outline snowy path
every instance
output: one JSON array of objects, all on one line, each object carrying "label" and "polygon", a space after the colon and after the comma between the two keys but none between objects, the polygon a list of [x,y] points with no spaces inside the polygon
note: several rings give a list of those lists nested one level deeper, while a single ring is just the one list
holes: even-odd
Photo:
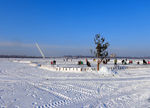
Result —
[{"label": "snowy path", "polygon": [[32,107],[39,108],[82,108],[80,107],[87,108],[96,108],[94,107],[103,108],[146,108],[150,107],[150,71],[148,67],[144,68],[135,69],[119,70],[117,76],[101,76],[97,73],[85,72],[78,73],[68,72],[54,72],[40,69],[36,67],[29,66],[28,64],[22,63],[15,63],[10,60],[6,59],[1,59],[0,64],[0,108],[34,108]]}]

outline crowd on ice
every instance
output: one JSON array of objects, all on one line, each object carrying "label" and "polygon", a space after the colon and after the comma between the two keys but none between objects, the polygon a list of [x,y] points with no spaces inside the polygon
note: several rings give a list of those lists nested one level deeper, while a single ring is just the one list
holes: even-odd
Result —
[{"label": "crowd on ice", "polygon": [[[124,61],[124,59],[121,61],[122,65],[133,64],[133,61],[131,60],[128,61],[126,58]],[[143,59],[143,64],[145,65],[146,64],[150,64],[150,61],[145,61],[147,60]],[[117,59],[114,59],[114,64],[117,65]],[[137,62],[138,66],[140,63],[138,60]]]},{"label": "crowd on ice", "polygon": [[[134,61],[132,60],[125,59],[121,60],[122,65],[133,64]],[[105,59],[100,62],[101,63],[106,64],[111,60],[109,59]],[[150,61],[146,61],[144,58],[142,61],[142,64],[147,65],[145,64],[150,64]],[[86,65],[89,67],[91,67],[91,63],[89,62],[87,58],[84,60],[86,61]],[[78,63],[78,65],[82,65],[85,63],[83,61],[79,60]],[[118,63],[118,61],[116,57],[114,60],[114,65],[117,65]],[[51,65],[56,65],[56,60],[52,60],[54,61],[51,61]],[[139,61],[135,61],[137,62],[135,63],[139,65],[141,63]],[[67,59],[64,59],[64,61],[68,61],[68,57]],[[96,62],[96,59],[95,58],[92,60]],[[72,62],[72,59],[71,60]]]}]

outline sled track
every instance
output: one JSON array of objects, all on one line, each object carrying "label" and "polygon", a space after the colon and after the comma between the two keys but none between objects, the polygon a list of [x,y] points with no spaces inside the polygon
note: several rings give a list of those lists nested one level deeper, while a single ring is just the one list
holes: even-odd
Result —
[{"label": "sled track", "polygon": [[87,99],[87,97],[81,96],[80,97],[72,99],[73,100],[62,100],[55,102],[46,104],[44,105],[34,107],[37,108],[55,108],[59,107],[63,105],[67,105],[73,103],[75,103],[83,101]]},{"label": "sled track", "polygon": [[[98,96],[100,97],[95,99],[99,100],[99,103],[96,103],[96,106],[104,106],[104,107],[106,106],[107,108],[111,108],[111,104],[112,105],[115,107],[124,107],[124,105],[128,107],[130,107],[131,104],[133,104],[138,101],[138,96],[139,95],[135,95],[135,91],[136,93],[137,94],[136,90],[133,90],[139,86],[137,84],[135,88],[133,83],[132,85],[127,86],[127,87],[125,86],[122,88],[116,91],[116,94],[111,95],[111,96],[106,94],[102,94]],[[83,96],[76,97],[70,100],[66,100],[66,99],[55,102],[50,103],[39,106],[36,106],[36,108],[55,108],[64,106],[69,104],[81,102],[86,101],[88,99],[93,98],[88,96],[90,95],[85,93]],[[66,85],[62,87],[58,87],[58,88],[66,90],[67,85]],[[103,97],[107,97],[102,101],[100,100],[101,96]],[[72,89],[76,89],[72,91],[75,92],[77,92],[75,91],[79,89],[74,88]],[[131,89],[128,90],[128,88],[130,88],[131,86]],[[109,92],[115,92],[113,91],[115,90],[111,91]],[[138,94],[141,94],[140,91]],[[108,86],[110,85],[106,85],[104,86]],[[67,89],[69,89],[68,87]],[[100,89],[102,89],[101,87]],[[93,93],[94,95],[94,92]]]},{"label": "sled track", "polygon": [[[107,98],[103,100],[103,102],[101,103],[100,101],[102,107],[103,105],[102,103],[104,103],[107,107],[108,108],[117,107],[122,108],[126,107],[124,108],[128,107],[127,108],[131,107],[132,104],[135,108],[141,106],[142,105],[142,101],[141,103],[142,100],[140,100],[140,96],[141,97],[143,96],[141,95],[150,94],[149,91],[149,89],[145,89],[144,92],[145,90],[144,94],[142,89],[142,91],[137,91],[137,90],[149,85],[149,83],[143,83],[145,84],[140,84],[140,87],[139,84],[133,85],[135,84],[128,85],[130,86],[125,86],[115,91],[116,93],[112,95],[108,96],[110,95],[106,96],[108,95],[104,95],[102,96]],[[136,104],[138,101],[139,105],[139,106],[134,106],[135,102]]]},{"label": "sled track", "polygon": [[70,86],[72,85],[59,85],[56,87],[52,87],[55,88],[60,89],[66,91],[64,90],[68,90],[75,93],[81,93],[81,96],[76,97],[71,99],[67,99],[63,98],[66,100],[61,100],[56,102],[45,104],[47,105],[37,106],[37,108],[50,107],[52,108],[57,107],[64,105],[70,104],[73,103],[77,103],[91,98],[92,97],[97,97],[99,96],[95,95],[96,92],[89,90],[77,87],[72,86],[74,87]]},{"label": "sled track", "polygon": [[[101,98],[100,94],[98,94],[98,93],[93,91],[93,90],[84,89],[77,87],[75,87],[71,85],[67,84],[68,85],[62,85],[62,83],[60,87],[60,85],[57,87],[55,88],[57,88],[65,90],[69,90],[73,92],[79,92],[83,94],[83,96],[73,98],[72,100],[63,100],[56,102],[50,103],[40,106],[36,106],[36,108],[46,108],[50,107],[51,108],[58,107],[63,105],[67,105],[72,103],[76,103],[87,100],[87,99],[91,100],[89,99],[94,98],[98,100]],[[110,88],[111,89],[109,86],[110,85],[104,85]],[[106,96],[108,97],[107,94]]]},{"label": "sled track", "polygon": [[47,104],[39,106],[36,106],[36,108],[53,108],[58,107],[64,105],[73,104],[71,103],[76,103],[84,101],[93,97],[96,98],[98,98],[97,92],[95,92],[92,90],[90,90],[86,89],[73,86],[68,84],[66,85],[60,84],[56,87],[57,86],[48,85],[48,84],[44,84],[44,86],[46,85],[46,87],[51,87],[61,90],[65,90],[63,91],[67,90],[72,92],[75,93],[82,94],[79,96],[74,98],[70,98],[65,95],[55,92],[47,88],[43,87],[42,88],[43,83],[42,85],[41,83],[37,85],[32,83],[29,83],[39,89],[44,90],[55,95],[56,96],[61,98],[62,100],[56,102],[52,102],[51,104],[51,102]]},{"label": "sled track", "polygon": [[90,97],[85,96],[82,96],[75,98],[72,99],[60,93],[55,92],[46,88],[42,87],[38,85],[37,87],[37,85],[33,83],[28,83],[41,90],[43,90],[53,94],[54,95],[61,98],[62,99],[64,99],[56,102],[52,102],[51,104],[51,102],[47,104],[40,106],[35,106],[35,108],[55,108],[60,106],[69,104],[74,103],[80,102],[85,100]]},{"label": "sled track", "polygon": [[[82,81],[88,82],[89,81],[93,82],[97,82],[101,81],[102,83],[115,82],[124,82],[139,81],[150,81],[150,76],[148,75],[146,76],[141,76],[127,77],[122,77],[116,78],[118,77],[114,78],[116,77],[112,78],[103,78],[105,77],[101,78],[92,78],[94,79],[88,78],[79,78],[69,79],[55,78],[56,79],[52,78],[46,78],[46,80],[52,81],[56,81],[65,82],[69,81],[76,82],[74,81],[80,82],[84,82]],[[85,85],[83,84],[78,84],[81,85]],[[80,81],[77,81],[78,80]]]},{"label": "sled track", "polygon": [[46,91],[60,98],[68,100],[70,100],[72,99],[60,93],[54,91],[47,88],[45,88],[39,85],[33,84],[35,83],[29,83],[28,81],[29,84],[40,90]]},{"label": "sled track", "polygon": [[[57,84],[58,85],[52,88],[55,88],[63,90],[68,90],[69,91],[81,93],[87,96],[94,96],[92,95],[96,94],[98,93],[93,90],[88,89],[79,87],[78,88],[75,84],[75,86],[71,84],[67,84],[59,83]],[[43,83],[46,84],[48,86],[49,86],[48,83]]]}]

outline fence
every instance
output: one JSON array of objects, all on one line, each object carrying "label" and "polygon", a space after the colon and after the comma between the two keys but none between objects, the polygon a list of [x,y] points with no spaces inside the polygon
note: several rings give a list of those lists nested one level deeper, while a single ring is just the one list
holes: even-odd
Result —
[{"label": "fence", "polygon": [[[39,68],[48,70],[53,71],[62,71],[71,72],[75,72],[88,71],[88,72],[93,71],[97,71],[97,68],[95,67],[60,67],[56,65],[52,66],[54,65],[43,65],[31,62],[32,61],[23,61],[17,60],[19,61],[15,60],[12,62],[25,63],[26,63],[30,65],[31,66],[38,66]],[[135,67],[121,66],[111,66],[113,67],[109,67],[107,68],[113,71],[114,70],[119,70],[130,69],[134,69],[139,67]]]}]

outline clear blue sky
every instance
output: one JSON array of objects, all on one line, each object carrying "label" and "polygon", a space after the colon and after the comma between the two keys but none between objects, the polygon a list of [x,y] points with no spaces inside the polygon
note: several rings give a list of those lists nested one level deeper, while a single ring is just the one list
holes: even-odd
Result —
[{"label": "clear blue sky", "polygon": [[90,53],[89,49],[94,47],[94,43],[93,39],[95,34],[100,33],[103,35],[110,44],[109,53],[115,53],[119,56],[150,56],[150,0],[0,0],[0,54],[9,54],[38,55],[39,53],[33,44],[37,41],[47,56],[56,55],[89,55]]}]

